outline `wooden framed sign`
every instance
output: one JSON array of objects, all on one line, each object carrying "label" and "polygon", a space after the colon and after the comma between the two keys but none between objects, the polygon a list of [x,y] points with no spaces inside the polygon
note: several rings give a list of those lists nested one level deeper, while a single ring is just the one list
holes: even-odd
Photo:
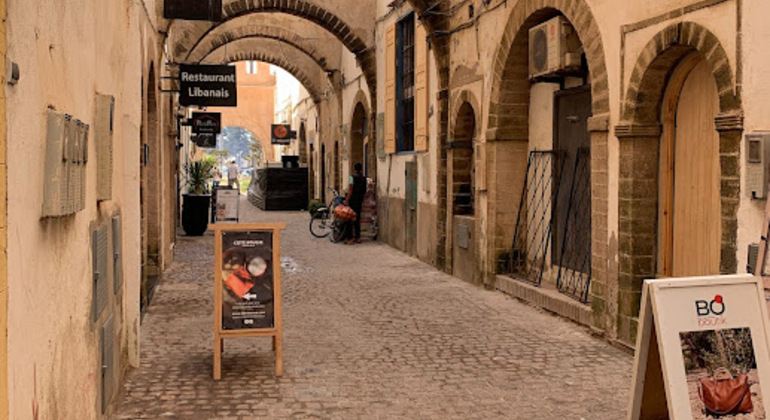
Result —
[{"label": "wooden framed sign", "polygon": [[221,359],[224,338],[253,337],[272,337],[276,360],[276,376],[282,376],[281,274],[280,255],[280,230],[285,229],[285,224],[217,224],[210,227],[215,233],[215,285],[214,379],[221,379]]},{"label": "wooden framed sign", "polygon": [[219,188],[215,190],[216,195],[215,206],[215,223],[226,222],[237,222],[239,219],[239,191],[234,189]]},{"label": "wooden framed sign", "polygon": [[762,283],[759,277],[748,275],[722,276],[648,280],[643,287],[635,361],[633,387],[628,420],[671,419],[675,420],[728,419],[767,419],[770,394],[770,347],[768,341],[768,327],[767,310]]}]

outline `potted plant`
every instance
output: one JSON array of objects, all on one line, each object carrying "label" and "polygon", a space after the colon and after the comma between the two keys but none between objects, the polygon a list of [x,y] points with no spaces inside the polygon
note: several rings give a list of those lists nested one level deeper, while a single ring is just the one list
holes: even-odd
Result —
[{"label": "potted plant", "polygon": [[216,161],[210,158],[205,158],[200,160],[190,162],[185,165],[184,170],[188,187],[188,193],[183,195],[182,224],[185,233],[189,236],[200,236],[204,234],[208,227],[211,196],[209,192],[209,182],[213,177]]}]

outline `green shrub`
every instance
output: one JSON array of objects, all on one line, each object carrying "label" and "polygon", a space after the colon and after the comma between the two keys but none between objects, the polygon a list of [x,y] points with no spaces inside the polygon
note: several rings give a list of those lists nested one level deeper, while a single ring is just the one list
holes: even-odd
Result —
[{"label": "green shrub", "polygon": [[309,203],[308,209],[311,216],[315,215],[316,212],[318,208],[323,207],[326,205],[322,202],[317,200],[314,200]]}]

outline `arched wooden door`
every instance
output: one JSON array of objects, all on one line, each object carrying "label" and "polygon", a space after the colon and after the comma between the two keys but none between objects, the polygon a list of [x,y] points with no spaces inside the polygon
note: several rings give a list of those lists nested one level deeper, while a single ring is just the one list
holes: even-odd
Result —
[{"label": "arched wooden door", "polygon": [[676,277],[718,274],[720,265],[721,220],[719,140],[715,125],[715,117],[719,111],[718,92],[711,68],[702,56],[696,53],[686,58],[672,74],[663,103],[663,135],[661,145],[661,165],[659,221],[659,275]]}]

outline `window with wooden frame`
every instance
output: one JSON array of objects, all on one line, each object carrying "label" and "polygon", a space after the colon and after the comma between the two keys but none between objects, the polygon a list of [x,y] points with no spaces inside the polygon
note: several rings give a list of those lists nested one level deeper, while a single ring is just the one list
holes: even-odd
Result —
[{"label": "window with wooden frame", "polygon": [[414,151],[415,92],[415,13],[411,13],[399,22],[397,28],[396,50],[397,54],[396,88],[397,122],[397,139],[399,152]]}]

